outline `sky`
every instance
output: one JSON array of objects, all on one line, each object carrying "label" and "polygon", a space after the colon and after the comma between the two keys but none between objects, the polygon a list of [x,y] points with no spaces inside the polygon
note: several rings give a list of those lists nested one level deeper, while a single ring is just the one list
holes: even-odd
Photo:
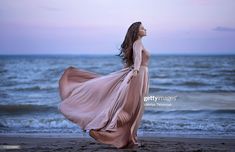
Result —
[{"label": "sky", "polygon": [[128,28],[133,22],[140,21],[147,30],[147,36],[142,38],[143,44],[148,51],[153,54],[235,54],[235,20],[234,16],[235,0],[127,0],[120,0],[116,1],[108,0],[16,0],[0,0],[0,54],[115,54],[119,53],[120,46],[123,41]]}]

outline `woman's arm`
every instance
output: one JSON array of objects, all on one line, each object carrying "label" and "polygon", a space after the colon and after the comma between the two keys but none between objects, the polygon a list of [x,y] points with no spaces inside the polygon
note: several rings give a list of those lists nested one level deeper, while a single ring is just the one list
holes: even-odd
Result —
[{"label": "woman's arm", "polygon": [[139,72],[140,67],[142,60],[142,53],[143,47],[141,41],[138,40],[134,42],[133,47],[133,55],[134,67],[134,71],[138,71]]},{"label": "woman's arm", "polygon": [[134,75],[134,77],[138,75],[137,74],[139,71],[142,60],[142,54],[143,46],[141,42],[141,41],[138,40],[134,42],[133,47],[133,55],[134,67],[133,72],[127,83],[131,82],[130,81],[133,77]]}]

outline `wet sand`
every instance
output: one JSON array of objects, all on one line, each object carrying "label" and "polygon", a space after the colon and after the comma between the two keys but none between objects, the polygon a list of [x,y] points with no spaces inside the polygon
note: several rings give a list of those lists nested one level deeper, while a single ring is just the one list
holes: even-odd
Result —
[{"label": "wet sand", "polygon": [[194,152],[207,151],[215,152],[218,151],[235,151],[235,139],[226,139],[204,138],[198,138],[164,137],[139,137],[139,141],[141,142],[141,146],[137,148],[118,149],[110,145],[102,144],[96,141],[92,138],[77,138],[71,137],[73,138],[53,137],[39,137],[35,136],[35,137],[4,136],[0,136],[0,151],[6,151],[29,152],[27,151],[33,152],[37,151],[41,152],[52,151],[66,152],[85,151],[100,151],[104,152],[117,151],[159,151],[159,152],[166,151],[196,151]]}]

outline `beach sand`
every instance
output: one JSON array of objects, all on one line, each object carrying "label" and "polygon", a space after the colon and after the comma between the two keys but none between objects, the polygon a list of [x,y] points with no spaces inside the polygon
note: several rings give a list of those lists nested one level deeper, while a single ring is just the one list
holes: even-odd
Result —
[{"label": "beach sand", "polygon": [[33,136],[35,137],[4,136],[0,136],[0,151],[6,151],[29,152],[27,151],[33,152],[37,151],[41,152],[52,151],[66,152],[85,151],[100,151],[104,152],[117,151],[159,151],[159,152],[166,151],[193,151],[197,152],[204,151],[210,151],[214,152],[219,151],[235,151],[235,139],[226,139],[204,138],[198,138],[164,137],[139,137],[139,141],[143,144],[140,147],[131,149],[118,149],[112,146],[99,143],[91,138],[77,138],[71,137],[73,138],[53,137],[41,137]]}]

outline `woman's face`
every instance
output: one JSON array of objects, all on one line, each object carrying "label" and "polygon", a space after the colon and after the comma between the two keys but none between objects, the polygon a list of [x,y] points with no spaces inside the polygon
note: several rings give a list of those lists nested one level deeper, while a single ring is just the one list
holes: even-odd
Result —
[{"label": "woman's face", "polygon": [[142,24],[141,24],[139,28],[139,33],[138,33],[140,37],[146,36],[146,30]]}]

